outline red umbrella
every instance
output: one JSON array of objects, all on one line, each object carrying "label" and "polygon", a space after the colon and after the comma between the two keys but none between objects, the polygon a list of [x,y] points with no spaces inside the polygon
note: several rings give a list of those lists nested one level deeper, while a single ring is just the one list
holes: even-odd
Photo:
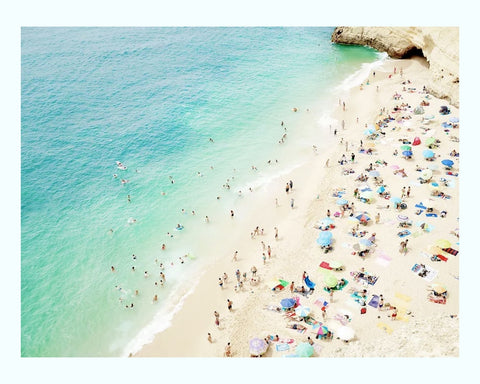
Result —
[{"label": "red umbrella", "polygon": [[413,141],[412,145],[418,145],[422,142],[421,141],[419,137],[415,137]]}]

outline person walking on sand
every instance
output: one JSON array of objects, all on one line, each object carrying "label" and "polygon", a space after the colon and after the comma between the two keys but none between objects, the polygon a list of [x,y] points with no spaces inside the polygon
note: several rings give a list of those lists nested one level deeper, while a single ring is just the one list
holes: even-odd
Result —
[{"label": "person walking on sand", "polygon": [[288,194],[290,190],[290,186],[287,182],[285,189],[286,193]]},{"label": "person walking on sand", "polygon": [[207,339],[209,343],[212,343],[213,342],[212,339],[211,333],[207,333]]},{"label": "person walking on sand", "polygon": [[380,220],[380,213],[377,213],[376,217],[375,218],[375,223],[378,224]]},{"label": "person walking on sand", "polygon": [[271,256],[271,249],[270,245],[268,245],[267,250],[268,257],[270,260]]},{"label": "person walking on sand", "polygon": [[275,206],[278,207],[279,207],[278,198],[275,198]]},{"label": "person walking on sand", "polygon": [[233,302],[229,299],[227,299],[227,307],[229,311],[232,311]]},{"label": "person walking on sand", "polygon": [[233,219],[234,215],[234,211],[232,210],[230,210],[230,215]]},{"label": "person walking on sand", "polygon": [[275,235],[275,240],[278,240],[278,228],[276,227],[274,227]]},{"label": "person walking on sand", "polygon": [[264,266],[266,263],[266,257],[265,253],[262,253],[262,258]]},{"label": "person walking on sand", "polygon": [[328,169],[329,165],[329,160],[328,158],[325,164],[325,168],[326,166]]},{"label": "person walking on sand", "polygon": [[290,205],[293,210],[294,206],[294,200],[292,197],[290,204]]},{"label": "person walking on sand", "polygon": [[254,266],[251,267],[252,276],[255,277],[257,272],[257,268]]},{"label": "person walking on sand", "polygon": [[237,261],[238,251],[235,251],[233,257],[232,261]]},{"label": "person walking on sand", "polygon": [[290,291],[293,295],[294,292],[294,287],[295,289],[294,284],[294,282],[292,281],[289,288],[290,288]]},{"label": "person walking on sand", "polygon": [[231,346],[230,342],[228,342],[225,348],[224,356],[227,357],[232,357]]},{"label": "person walking on sand", "polygon": [[409,186],[406,193],[407,198],[409,198],[410,197],[411,187]]},{"label": "person walking on sand", "polygon": [[219,277],[219,283],[218,283],[221,289],[222,288],[223,290],[223,281],[221,277]]}]

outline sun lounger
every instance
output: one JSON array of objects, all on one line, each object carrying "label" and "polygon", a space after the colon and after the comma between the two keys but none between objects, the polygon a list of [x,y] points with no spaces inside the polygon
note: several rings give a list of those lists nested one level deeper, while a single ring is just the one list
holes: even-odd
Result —
[{"label": "sun lounger", "polygon": [[442,249],[443,251],[455,256],[459,253],[459,251],[452,248],[444,248]]}]

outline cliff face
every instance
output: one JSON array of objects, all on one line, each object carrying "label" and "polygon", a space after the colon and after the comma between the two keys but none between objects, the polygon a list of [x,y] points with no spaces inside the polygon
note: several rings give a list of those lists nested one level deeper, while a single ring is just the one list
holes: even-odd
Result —
[{"label": "cliff face", "polygon": [[391,58],[406,58],[416,55],[425,57],[428,62],[432,81],[427,86],[429,92],[438,97],[446,99],[454,106],[459,107],[459,27],[337,27],[332,34],[332,41],[341,44],[366,45],[380,51],[386,52]]}]

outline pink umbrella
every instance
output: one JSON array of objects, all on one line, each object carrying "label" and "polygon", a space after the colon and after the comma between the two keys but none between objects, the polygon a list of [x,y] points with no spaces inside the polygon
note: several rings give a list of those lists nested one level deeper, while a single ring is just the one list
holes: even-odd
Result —
[{"label": "pink umbrella", "polygon": [[397,165],[392,165],[391,168],[395,170],[397,170],[401,168]]}]

